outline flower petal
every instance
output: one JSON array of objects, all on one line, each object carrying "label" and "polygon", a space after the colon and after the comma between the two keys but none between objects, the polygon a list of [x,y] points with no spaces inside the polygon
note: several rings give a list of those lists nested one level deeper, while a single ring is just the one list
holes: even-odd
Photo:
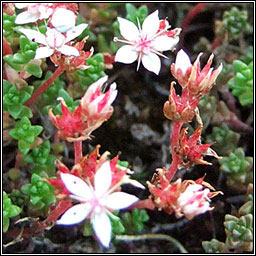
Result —
[{"label": "flower petal", "polygon": [[106,193],[110,186],[112,181],[112,175],[109,161],[103,163],[99,169],[97,171],[95,175],[94,182],[95,194],[98,196],[104,195]]},{"label": "flower petal", "polygon": [[66,225],[71,225],[79,223],[86,219],[91,210],[91,205],[88,203],[84,203],[86,204],[78,204],[72,207],[65,212],[59,220],[57,220],[57,224]]},{"label": "flower petal", "polygon": [[179,37],[173,38],[169,37],[166,35],[162,36],[159,36],[153,41],[151,45],[155,50],[160,51],[166,51],[174,49],[174,48],[177,44],[179,40]]},{"label": "flower petal", "polygon": [[67,30],[66,37],[66,42],[68,42],[79,36],[87,27],[89,25],[84,23],[82,24],[81,24],[68,31]]},{"label": "flower petal", "polygon": [[91,220],[92,225],[96,235],[104,247],[109,247],[109,245],[111,238],[111,223],[109,218],[106,212],[102,211],[101,213],[97,214],[94,215],[94,216]]},{"label": "flower petal", "polygon": [[43,45],[47,45],[46,40],[46,36],[41,33],[35,30],[31,29],[26,29],[22,28],[18,30],[20,31],[20,32],[24,34],[27,38],[31,40],[35,40],[35,42],[43,44]]},{"label": "flower petal", "polygon": [[61,48],[56,49],[62,53],[62,54],[70,56],[78,56],[80,55],[78,50],[74,47],[68,45],[64,45],[60,47]]},{"label": "flower petal", "polygon": [[26,11],[23,12],[17,15],[16,20],[15,18],[15,23],[18,24],[23,24],[35,22],[38,20],[39,16],[35,14],[31,14],[30,12]]},{"label": "flower petal", "polygon": [[106,198],[106,207],[110,208],[111,209],[116,210],[126,208],[133,204],[139,200],[136,196],[132,195],[122,192],[115,192],[111,194]]},{"label": "flower petal", "polygon": [[191,67],[192,64],[191,64],[189,56],[181,49],[177,54],[175,64],[175,68],[176,72],[179,68],[182,70],[183,75],[185,75],[186,71],[189,67]]},{"label": "flower petal", "polygon": [[136,25],[132,22],[122,18],[118,17],[119,27],[121,35],[127,40],[130,41],[137,41],[139,37],[139,31]]},{"label": "flower petal", "polygon": [[138,52],[133,50],[133,46],[129,45],[125,45],[120,48],[119,49],[116,54],[115,57],[115,61],[127,64],[133,63],[137,58],[138,56]]},{"label": "flower petal", "polygon": [[75,27],[76,20],[76,16],[73,11],[63,8],[57,8],[54,12],[51,18],[51,23],[55,28],[57,30],[60,32],[66,32]]},{"label": "flower petal", "polygon": [[160,22],[158,15],[158,10],[156,10],[156,11],[149,15],[144,21],[142,26],[142,30],[144,35],[147,35],[147,38],[150,38],[154,36],[157,32],[159,28]]},{"label": "flower petal", "polygon": [[73,194],[84,199],[84,201],[91,199],[93,195],[92,196],[92,192],[89,186],[81,179],[74,175],[65,173],[61,173],[60,175],[63,182],[66,188]]},{"label": "flower petal", "polygon": [[160,58],[154,53],[150,53],[146,55],[143,55],[142,58],[142,63],[144,67],[150,71],[151,71],[158,75],[160,71],[161,67],[161,65]]},{"label": "flower petal", "polygon": [[41,59],[46,58],[50,56],[54,53],[54,49],[53,49],[46,47],[41,47],[37,48],[35,57],[33,58],[36,59]]}]

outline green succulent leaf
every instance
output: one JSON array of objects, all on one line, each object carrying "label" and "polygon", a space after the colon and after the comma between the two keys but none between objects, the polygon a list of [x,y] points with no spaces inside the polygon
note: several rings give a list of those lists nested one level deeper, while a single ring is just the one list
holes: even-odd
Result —
[{"label": "green succulent leaf", "polygon": [[14,129],[12,129],[9,133],[10,137],[11,137],[14,139],[18,140],[18,146],[22,154],[27,154],[30,148],[30,146],[34,141],[35,137],[36,137],[42,132],[43,128],[42,126],[36,126],[38,125],[33,126],[31,125],[30,120],[26,117],[22,117],[20,121],[16,122]]},{"label": "green succulent leaf", "polygon": [[232,90],[232,95],[237,96],[242,106],[245,106],[253,103],[253,61],[248,64],[248,65],[243,62],[239,60],[235,60],[233,63],[233,67],[235,71],[235,76],[228,81],[228,85]]},{"label": "green succulent leaf", "polygon": [[34,76],[39,77],[37,78],[41,78],[42,74],[42,70],[40,66],[36,64],[29,64],[31,63],[27,64],[24,68],[26,71]]},{"label": "green succulent leaf", "polygon": [[21,189],[23,193],[29,197],[30,201],[31,204],[36,206],[39,209],[44,209],[42,208],[48,207],[56,200],[54,195],[53,188],[48,182],[44,181],[40,175],[33,173],[31,177],[31,182],[32,183],[23,185]]},{"label": "green succulent leaf", "polygon": [[203,240],[202,245],[206,253],[222,253],[224,252],[225,244],[216,239],[212,239],[211,241],[204,241]]}]

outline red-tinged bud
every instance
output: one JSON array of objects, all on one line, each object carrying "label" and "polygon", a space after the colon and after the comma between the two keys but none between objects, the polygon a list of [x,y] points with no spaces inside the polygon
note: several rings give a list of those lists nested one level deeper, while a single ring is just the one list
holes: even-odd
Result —
[{"label": "red-tinged bud", "polygon": [[203,126],[199,124],[199,126],[194,133],[188,139],[187,134],[187,132],[188,128],[183,128],[180,134],[179,140],[179,144],[176,150],[176,153],[180,158],[182,162],[183,167],[189,168],[190,167],[196,164],[201,164],[210,165],[212,164],[208,162],[204,160],[203,161],[203,156],[206,155],[210,155],[218,158],[217,154],[212,150],[210,151],[209,149],[212,144],[201,144],[200,139]]},{"label": "red-tinged bud", "polygon": [[178,96],[175,91],[174,86],[175,82],[172,82],[170,88],[169,99],[170,100],[165,102],[163,110],[165,117],[176,122],[185,122],[183,123],[191,122],[193,118],[195,115],[195,110],[198,104],[199,100],[200,99],[194,98],[196,99],[189,99],[188,94],[188,90],[186,89],[183,90],[181,96]]},{"label": "red-tinged bud", "polygon": [[80,102],[79,106],[75,108],[74,112],[72,114],[66,105],[66,104],[63,98],[58,98],[61,102],[62,115],[54,115],[51,108],[49,111],[49,116],[53,124],[58,130],[58,136],[62,139],[66,140],[70,142],[79,141],[89,139],[92,132],[96,129],[101,126],[103,122],[108,120],[113,112],[113,108],[111,105],[115,99],[117,95],[116,84],[114,83],[110,85],[110,89],[105,93],[101,92],[104,83],[107,79],[107,76],[100,79],[89,87]]},{"label": "red-tinged bud", "polygon": [[200,71],[200,58],[202,53],[199,54],[196,60],[192,66],[189,56],[182,50],[180,50],[177,55],[176,60],[171,66],[171,71],[173,75],[178,81],[180,85],[184,88],[188,88],[189,93],[191,96],[200,98],[204,95],[209,93],[222,69],[222,63],[217,69],[213,71],[211,67],[214,55],[212,54],[209,58],[207,63],[204,68]]}]

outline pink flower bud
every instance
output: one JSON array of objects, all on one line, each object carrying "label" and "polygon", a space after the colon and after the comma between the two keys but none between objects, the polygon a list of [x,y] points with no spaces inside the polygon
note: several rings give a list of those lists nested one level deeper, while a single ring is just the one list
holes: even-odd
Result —
[{"label": "pink flower bud", "polygon": [[82,113],[86,118],[88,125],[88,132],[90,133],[101,125],[105,121],[109,119],[113,111],[113,107],[111,105],[117,96],[116,83],[111,84],[109,90],[105,93],[102,92],[103,86],[109,77],[105,76],[94,83],[88,88],[85,94],[81,100]]}]

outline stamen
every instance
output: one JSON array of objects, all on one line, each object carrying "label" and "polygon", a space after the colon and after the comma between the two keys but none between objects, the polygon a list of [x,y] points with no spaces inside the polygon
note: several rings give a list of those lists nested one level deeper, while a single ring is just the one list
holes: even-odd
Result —
[{"label": "stamen", "polygon": [[137,70],[138,71],[140,66],[142,55],[142,53],[140,52],[138,57]]},{"label": "stamen", "polygon": [[158,55],[167,59],[170,59],[168,57],[157,51],[151,48],[150,51]]},{"label": "stamen", "polygon": [[135,43],[127,40],[117,39],[119,38],[115,37],[113,39],[114,42],[120,42],[132,45],[135,45]]},{"label": "stamen", "polygon": [[137,19],[138,27],[140,34],[142,31],[140,23],[138,16]]}]

